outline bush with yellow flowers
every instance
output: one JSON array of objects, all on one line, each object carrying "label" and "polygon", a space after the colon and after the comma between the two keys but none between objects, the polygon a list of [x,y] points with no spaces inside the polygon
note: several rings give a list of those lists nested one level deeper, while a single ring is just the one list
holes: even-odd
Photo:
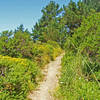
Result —
[{"label": "bush with yellow flowers", "polygon": [[32,61],[25,59],[17,58],[13,58],[6,56],[1,56],[0,54],[0,100],[25,100],[26,97],[29,91],[33,90],[37,84],[38,80],[37,81],[37,77],[40,73],[39,68],[38,69],[37,64],[32,62]]},{"label": "bush with yellow flowers", "polygon": [[20,58],[13,58],[8,56],[4,56],[0,55],[0,100],[26,100],[27,94],[28,96],[29,91],[33,90],[41,79],[42,79],[42,75],[40,71],[40,67],[42,67],[46,65],[50,60],[54,60],[56,56],[58,56],[62,51],[60,47],[57,43],[52,41],[48,41],[48,43],[36,43],[32,49],[33,55],[31,58],[32,59]]},{"label": "bush with yellow flowers", "polygon": [[46,42],[48,43],[37,44],[33,47],[35,48],[34,51],[36,55],[35,54],[34,59],[37,63],[38,61],[39,66],[43,66],[48,63],[52,60],[53,60],[59,55],[62,53],[62,50],[60,46],[59,46],[57,42],[51,41]]}]

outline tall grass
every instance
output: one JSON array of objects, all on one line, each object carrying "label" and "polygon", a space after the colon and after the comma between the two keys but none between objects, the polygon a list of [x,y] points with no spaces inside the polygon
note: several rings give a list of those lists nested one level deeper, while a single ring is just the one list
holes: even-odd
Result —
[{"label": "tall grass", "polygon": [[56,96],[59,100],[100,100],[100,63],[100,13],[97,13],[97,14],[89,16],[87,19],[83,19],[83,23],[82,24],[75,32],[73,36],[68,38],[65,44],[65,47],[66,53],[63,59],[62,60],[62,71],[61,69],[62,74],[60,79],[59,82],[59,86],[57,91]]}]

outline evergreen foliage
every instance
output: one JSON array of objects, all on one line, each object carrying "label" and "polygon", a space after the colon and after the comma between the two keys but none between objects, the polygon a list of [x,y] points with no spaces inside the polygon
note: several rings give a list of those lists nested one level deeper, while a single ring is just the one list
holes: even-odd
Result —
[{"label": "evergreen foliage", "polygon": [[72,37],[68,37],[66,43],[65,42],[65,47],[66,53],[62,61],[62,75],[59,82],[60,86],[59,88],[56,96],[60,99],[58,100],[99,100],[100,98],[99,94],[100,92],[100,13],[97,13],[90,16],[86,19],[83,19],[83,21],[81,25],[78,29],[75,30],[75,32]]},{"label": "evergreen foliage", "polygon": [[100,12],[100,0],[83,0],[83,2],[87,5],[88,5],[89,8],[93,8],[94,9],[98,12]]}]

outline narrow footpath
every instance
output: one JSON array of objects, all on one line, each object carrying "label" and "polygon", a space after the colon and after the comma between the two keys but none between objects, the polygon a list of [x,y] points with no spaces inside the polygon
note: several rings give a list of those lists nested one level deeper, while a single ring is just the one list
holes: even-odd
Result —
[{"label": "narrow footpath", "polygon": [[53,95],[52,97],[53,92],[56,87],[58,83],[58,79],[59,77],[58,76],[60,75],[60,71],[59,70],[61,67],[61,58],[63,57],[63,53],[61,56],[57,57],[55,61],[51,61],[47,66],[44,72],[45,72],[45,77],[43,81],[42,83],[41,81],[39,88],[35,91],[34,91],[30,94],[28,98],[30,98],[32,100],[54,100]]}]

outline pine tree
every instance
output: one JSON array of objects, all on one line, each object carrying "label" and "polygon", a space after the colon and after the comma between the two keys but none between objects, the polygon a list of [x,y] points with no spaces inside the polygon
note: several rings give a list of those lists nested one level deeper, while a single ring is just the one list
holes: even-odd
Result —
[{"label": "pine tree", "polygon": [[58,20],[62,11],[62,7],[61,9],[58,4],[57,4],[53,1],[51,1],[46,7],[42,9],[42,12],[43,14],[41,18],[38,23],[36,23],[35,27],[34,25],[33,36],[33,40],[39,40],[43,42],[45,42],[49,40],[59,41],[59,20]]}]

